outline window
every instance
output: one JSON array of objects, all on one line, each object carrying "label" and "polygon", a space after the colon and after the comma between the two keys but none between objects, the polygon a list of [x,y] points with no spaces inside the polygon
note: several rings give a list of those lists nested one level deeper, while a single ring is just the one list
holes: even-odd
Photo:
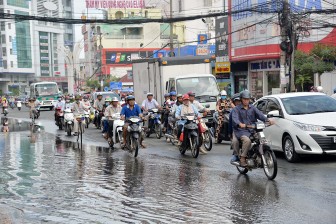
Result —
[{"label": "window", "polygon": [[258,101],[256,106],[258,110],[259,110],[263,113],[265,114],[266,104],[267,104],[267,100],[260,100],[262,101]]},{"label": "window", "polygon": [[135,13],[134,15],[134,12],[131,12],[131,17],[134,17]]},{"label": "window", "polygon": [[2,49],[2,56],[7,56],[7,51],[5,47]]},{"label": "window", "polygon": [[6,43],[6,35],[4,33],[1,37],[2,42],[1,40],[2,44],[4,44]]},{"label": "window", "polygon": [[11,67],[12,69],[14,66],[14,65],[13,61],[10,61]]},{"label": "window", "polygon": [[9,36],[9,42],[12,42],[12,36]]},{"label": "window", "polygon": [[[31,43],[30,22],[28,21],[16,21],[16,25],[15,27],[16,33],[17,53],[17,67],[20,68],[32,68],[32,54]],[[15,14],[20,15],[28,15],[28,13],[16,10],[15,9]]]},{"label": "window", "polygon": [[11,23],[8,23],[8,29],[11,29]]},{"label": "window", "polygon": [[0,5],[3,5],[3,0],[0,0]]},{"label": "window", "polygon": [[14,50],[10,49],[10,55],[13,55],[13,51]]},{"label": "window", "polygon": [[182,0],[179,0],[178,5],[179,8],[179,12],[182,12],[183,10],[183,5],[181,4],[183,4]]},{"label": "window", "polygon": [[7,69],[7,60],[3,60],[3,68],[6,69]]},{"label": "window", "polygon": [[115,14],[116,19],[120,19],[123,18],[123,12],[119,11],[118,10]]},{"label": "window", "polygon": [[71,0],[66,0],[66,5],[67,7],[71,7]]},{"label": "window", "polygon": [[207,7],[212,7],[212,0],[204,0],[204,6]]},{"label": "window", "polygon": [[1,22],[1,31],[5,31],[5,22]]},{"label": "window", "polygon": [[146,9],[145,14],[145,18],[148,18],[148,11]]},{"label": "window", "polygon": [[280,108],[277,103],[271,100],[270,100],[268,104],[267,103],[266,113],[267,115],[270,111],[279,110],[280,110]]},{"label": "window", "polygon": [[25,8],[29,8],[29,1],[25,0],[7,0],[7,4],[13,6],[21,7]]}]

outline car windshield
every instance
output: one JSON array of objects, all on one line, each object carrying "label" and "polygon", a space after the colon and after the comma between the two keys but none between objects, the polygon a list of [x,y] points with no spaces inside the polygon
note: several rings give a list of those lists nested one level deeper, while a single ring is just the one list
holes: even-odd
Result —
[{"label": "car windshield", "polygon": [[190,91],[195,93],[197,97],[198,96],[218,96],[219,92],[216,81],[214,77],[194,77],[190,78],[183,78],[177,79],[176,84],[177,82],[177,89],[176,89],[178,93],[183,94],[190,92]]},{"label": "car windshield", "polygon": [[290,97],[281,99],[283,103],[285,109],[287,113],[291,115],[310,114],[319,113],[332,112],[336,112],[336,100],[326,95],[306,95],[308,96],[304,96]]},{"label": "car windshield", "polygon": [[47,96],[54,95],[58,94],[58,89],[56,84],[37,84],[35,88],[36,94],[38,96]]}]

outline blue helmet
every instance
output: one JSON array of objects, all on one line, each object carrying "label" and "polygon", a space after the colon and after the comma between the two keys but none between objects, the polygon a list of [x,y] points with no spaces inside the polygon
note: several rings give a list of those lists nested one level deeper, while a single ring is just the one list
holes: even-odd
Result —
[{"label": "blue helmet", "polygon": [[135,97],[133,95],[129,95],[128,97],[127,95],[126,101],[133,100],[135,100]]},{"label": "blue helmet", "polygon": [[175,91],[171,91],[173,92],[170,92],[170,96],[176,96],[176,92]]}]

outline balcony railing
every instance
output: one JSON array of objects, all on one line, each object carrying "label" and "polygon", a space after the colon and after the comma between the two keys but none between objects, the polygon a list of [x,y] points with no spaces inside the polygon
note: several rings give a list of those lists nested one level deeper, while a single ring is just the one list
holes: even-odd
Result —
[{"label": "balcony railing", "polygon": [[105,38],[108,39],[143,39],[143,35],[106,35]]}]

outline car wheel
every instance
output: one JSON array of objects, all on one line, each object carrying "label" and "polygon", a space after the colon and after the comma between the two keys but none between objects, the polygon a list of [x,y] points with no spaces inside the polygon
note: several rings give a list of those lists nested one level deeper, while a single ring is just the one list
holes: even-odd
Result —
[{"label": "car wheel", "polygon": [[283,149],[285,156],[286,160],[289,162],[297,162],[299,160],[299,156],[296,152],[294,143],[292,139],[288,134],[283,140]]}]

